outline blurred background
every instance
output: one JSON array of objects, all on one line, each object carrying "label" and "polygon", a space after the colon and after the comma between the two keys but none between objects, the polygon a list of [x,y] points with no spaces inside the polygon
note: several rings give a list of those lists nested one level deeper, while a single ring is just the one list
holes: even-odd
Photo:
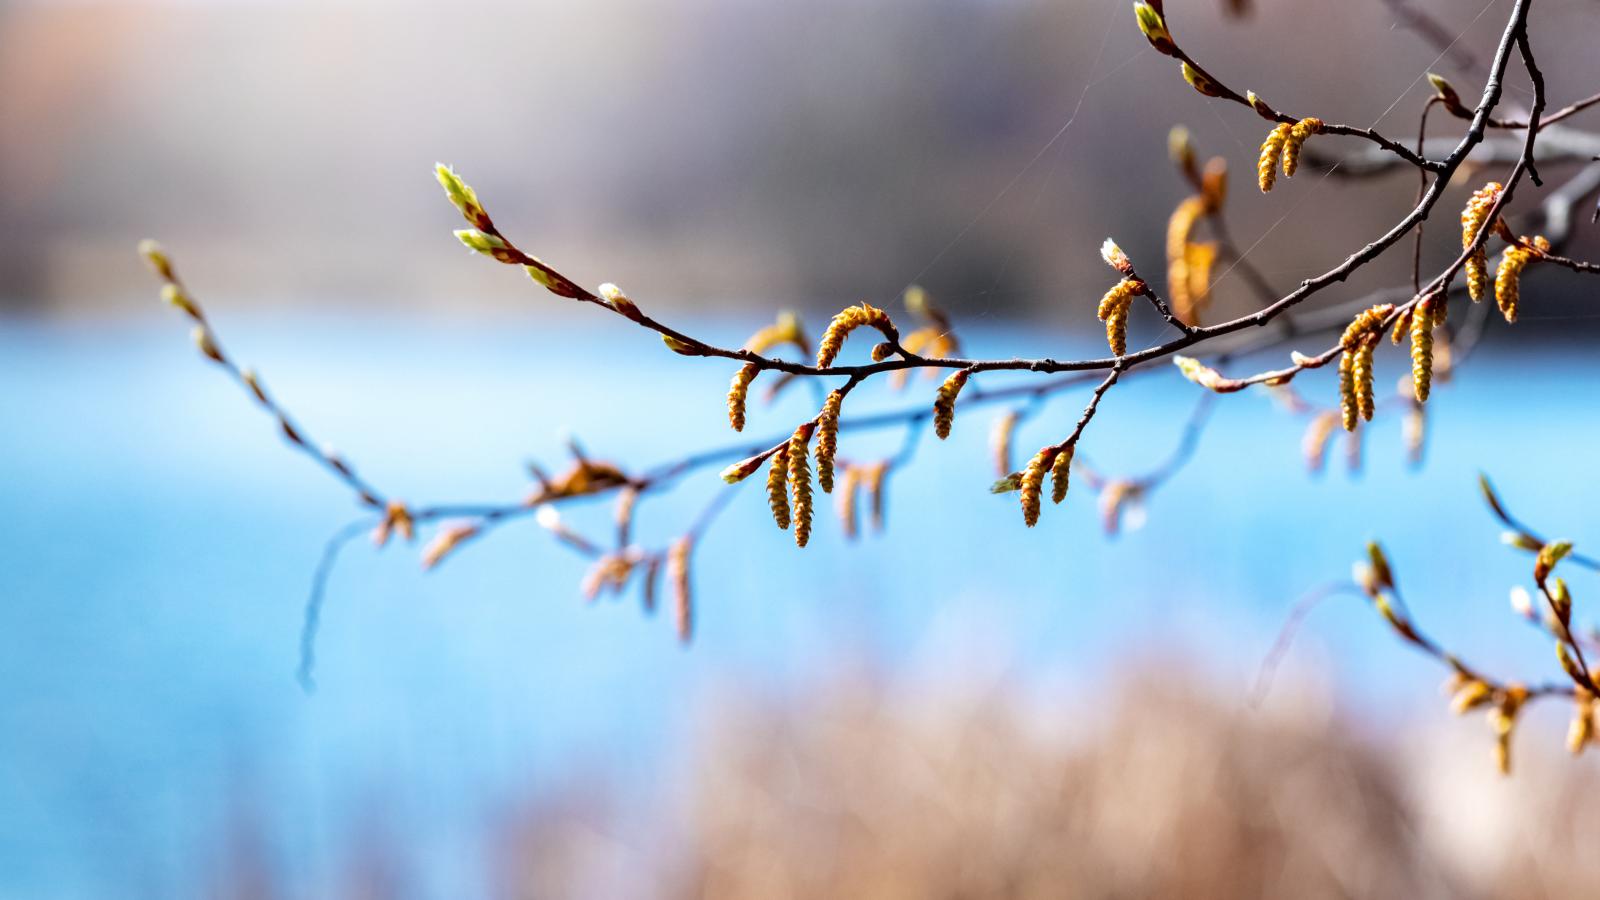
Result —
[{"label": "blurred background", "polygon": [[[841,306],[864,298],[896,310],[906,284],[926,286],[976,356],[1103,354],[1092,307],[1109,281],[1096,249],[1109,233],[1136,259],[1160,260],[1168,213],[1189,190],[1166,158],[1174,123],[1233,168],[1227,219],[1254,266],[1281,291],[1333,265],[1411,208],[1412,173],[1357,180],[1302,175],[1263,197],[1250,184],[1263,121],[1196,95],[1136,31],[1126,0],[535,2],[12,2],[0,11],[0,695],[0,896],[180,896],[1575,896],[1594,890],[1595,764],[1561,752],[1567,709],[1535,708],[1519,730],[1517,774],[1496,777],[1482,720],[1449,718],[1436,665],[1403,649],[1361,601],[1337,597],[1315,612],[1265,692],[1258,671],[1297,597],[1346,573],[1370,537],[1386,541],[1419,621],[1472,659],[1511,678],[1556,675],[1548,643],[1506,609],[1506,589],[1528,580],[1528,558],[1502,546],[1472,483],[1488,470],[1524,519],[1581,544],[1595,526],[1593,286],[1564,271],[1531,271],[1517,329],[1493,323],[1473,359],[1431,403],[1426,464],[1407,465],[1398,414],[1372,425],[1362,465],[1308,476],[1299,451],[1304,424],[1253,392],[1223,399],[1186,470],[1146,498],[1147,524],[1110,539],[1087,489],[1024,530],[1011,498],[992,498],[986,435],[999,406],[959,416],[955,436],[895,471],[885,533],[846,543],[830,518],[803,552],[769,524],[759,489],[741,491],[695,553],[696,641],[680,649],[668,615],[579,596],[585,565],[530,522],[509,527],[422,576],[413,547],[353,545],[331,577],[314,696],[293,681],[302,608],[325,539],[354,513],[349,494],[283,446],[259,411],[196,356],[132,248],[144,236],[162,239],[232,353],[256,367],[301,422],[388,490],[416,503],[520,497],[529,459],[560,468],[567,433],[604,458],[644,467],[725,441],[726,366],[671,356],[656,341],[462,251],[430,167],[453,163],[516,242],[585,284],[616,280],[648,311],[727,345],[793,308],[814,332]],[[1432,69],[1473,97],[1512,3],[1414,2],[1457,41],[1444,53],[1385,2],[1168,0],[1167,17],[1186,48],[1227,80],[1290,108],[1412,139]],[[1173,452],[1195,388],[1163,374],[1115,390],[1083,447],[1112,476],[1148,472]],[[1531,34],[1558,107],[1595,91],[1600,5],[1540,0]],[[717,489],[709,469],[640,508],[640,540],[670,542]],[[1451,222],[1468,190],[1501,171],[1473,168],[1440,206],[1423,264],[1442,267],[1459,250]],[[1325,295],[1330,304],[1409,280],[1410,253],[1396,252]],[[1034,410],[1017,446],[1058,439],[1082,409],[1081,391]],[[800,389],[751,412],[754,436],[785,433],[815,406]],[[927,404],[933,387],[915,380],[904,394],[865,388],[850,400],[856,413]],[[1215,319],[1257,303],[1234,271],[1217,281]],[[902,434],[846,435],[845,454],[893,455]],[[1589,201],[1579,207],[1570,255],[1599,256]],[[575,526],[604,535],[610,510],[604,501],[568,513]],[[1328,160],[1360,155],[1364,144],[1317,139]],[[1382,351],[1380,387],[1408,369],[1402,354]],[[1552,162],[1542,172],[1555,188],[1583,169]],[[1506,103],[1528,102],[1527,78],[1512,70]],[[1332,383],[1308,376],[1301,390],[1326,405]],[[1159,336],[1152,316],[1134,324],[1135,343]],[[1574,579],[1580,619],[1592,580]]]}]

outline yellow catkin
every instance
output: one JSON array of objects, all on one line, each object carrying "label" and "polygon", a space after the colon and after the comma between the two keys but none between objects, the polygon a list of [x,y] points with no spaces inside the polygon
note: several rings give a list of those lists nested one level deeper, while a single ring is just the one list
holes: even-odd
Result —
[{"label": "yellow catkin", "polygon": [[[911,332],[902,339],[901,345],[907,353],[924,355],[930,358],[938,358],[944,354],[940,350],[940,330],[935,327],[922,327]],[[891,388],[898,390],[905,386],[909,378],[910,369],[898,369],[889,373],[888,382]]]},{"label": "yellow catkin", "polygon": [[1326,412],[1314,417],[1304,433],[1302,440],[1302,452],[1308,471],[1315,473],[1320,472],[1325,466],[1328,446],[1335,429],[1339,425],[1340,413]]},{"label": "yellow catkin", "polygon": [[788,310],[780,313],[775,322],[763,327],[753,334],[744,344],[744,348],[754,353],[765,355],[774,348],[783,344],[792,344],[803,352],[808,351],[809,347],[803,333],[798,315]]},{"label": "yellow catkin", "polygon": [[1182,258],[1189,243],[1196,224],[1205,213],[1207,204],[1201,195],[1193,195],[1179,203],[1169,220],[1166,249],[1169,261]]},{"label": "yellow catkin", "polygon": [[1541,257],[1550,247],[1548,240],[1540,236],[1531,239],[1523,238],[1521,244],[1507,247],[1498,266],[1495,281],[1495,295],[1498,307],[1509,324],[1517,321],[1520,296],[1520,279],[1527,266]]},{"label": "yellow catkin", "polygon": [[667,569],[674,596],[674,611],[676,631],[680,642],[688,643],[693,635],[693,610],[689,563],[693,542],[691,537],[685,536],[674,542],[669,549],[667,557]]},{"label": "yellow catkin", "polygon": [[1126,351],[1126,333],[1128,312],[1132,302],[1143,290],[1143,283],[1133,278],[1124,278],[1110,289],[1103,297],[1097,309],[1098,318],[1105,323],[1108,346],[1114,356],[1123,356]]},{"label": "yellow catkin", "polygon": [[863,326],[876,327],[889,341],[898,341],[898,334],[885,310],[863,303],[843,310],[831,320],[819,345],[817,356],[817,367],[822,368],[829,367],[837,356],[845,340],[852,331]]},{"label": "yellow catkin", "polygon": [[1520,297],[1520,278],[1532,255],[1520,247],[1513,246],[1505,249],[1497,269],[1494,285],[1494,290],[1497,304],[1507,323],[1515,323],[1518,315],[1518,305]]},{"label": "yellow catkin", "polygon": [[1119,308],[1124,308],[1130,304],[1142,285],[1132,278],[1123,278],[1106,292],[1101,299],[1097,307],[1097,317],[1102,320],[1106,318]]},{"label": "yellow catkin", "polygon": [[936,436],[942,440],[948,438],[953,424],[954,408],[957,397],[970,376],[970,371],[962,369],[950,375],[942,384],[938,390],[934,406],[934,423]]},{"label": "yellow catkin", "polygon": [[1453,714],[1461,715],[1487,704],[1493,700],[1493,690],[1487,683],[1475,678],[1468,678],[1458,675],[1451,683],[1453,687],[1450,708]]},{"label": "yellow catkin", "polygon": [[1284,143],[1282,159],[1282,169],[1285,177],[1292,177],[1297,170],[1303,144],[1310,136],[1321,132],[1324,124],[1319,118],[1309,117],[1298,121],[1290,130]]},{"label": "yellow catkin", "polygon": [[1126,348],[1127,320],[1127,308],[1123,307],[1106,320],[1107,343],[1113,355],[1119,357],[1125,354]]},{"label": "yellow catkin", "polygon": [[1376,341],[1370,341],[1361,346],[1355,353],[1354,370],[1357,408],[1362,420],[1371,421],[1375,411],[1373,359]]},{"label": "yellow catkin", "polygon": [[834,485],[835,466],[834,462],[837,449],[837,439],[839,420],[844,396],[841,390],[833,390],[827,397],[817,421],[817,434],[816,465],[818,484],[825,493],[831,493]]},{"label": "yellow catkin", "polygon": [[380,549],[386,546],[392,534],[398,533],[408,542],[414,540],[414,521],[409,510],[402,501],[392,500],[387,503],[384,517],[371,535],[374,545]]},{"label": "yellow catkin", "polygon": [[933,342],[938,335],[938,329],[931,327],[924,327],[917,329],[906,335],[902,342],[902,347],[909,353],[915,354],[920,353]]},{"label": "yellow catkin", "polygon": [[1170,218],[1167,235],[1168,284],[1167,289],[1174,310],[1180,318],[1187,322],[1191,320],[1196,301],[1192,288],[1194,281],[1191,271],[1191,237],[1197,222],[1207,209],[1205,197],[1194,195],[1180,202]]},{"label": "yellow catkin", "polygon": [[861,481],[859,468],[855,466],[847,466],[842,469],[840,482],[836,494],[836,509],[841,525],[842,532],[847,540],[854,540],[858,534],[858,494]]},{"label": "yellow catkin", "polygon": [[586,601],[591,602],[598,598],[603,592],[619,593],[626,587],[637,561],[623,554],[607,554],[599,559],[585,576],[580,585],[580,590]]},{"label": "yellow catkin", "polygon": [[727,398],[727,404],[730,424],[735,431],[743,431],[746,419],[746,406],[750,384],[759,372],[759,367],[754,363],[746,363],[733,376]]},{"label": "yellow catkin", "polygon": [[1173,258],[1169,258],[1167,286],[1168,296],[1174,314],[1187,323],[1192,324],[1191,314],[1194,304],[1190,289],[1191,280],[1187,258],[1183,255]]},{"label": "yellow catkin", "polygon": [[[1483,230],[1490,211],[1503,188],[1499,182],[1490,182],[1473,194],[1464,208],[1461,217],[1463,250],[1471,247],[1478,233]],[[1480,301],[1488,291],[1487,250],[1480,244],[1466,259],[1464,268],[1470,296],[1474,302]]]},{"label": "yellow catkin", "polygon": [[1071,465],[1075,450],[1075,445],[1068,447],[1056,455],[1051,465],[1052,491],[1052,503],[1059,504],[1064,500],[1068,493]]},{"label": "yellow catkin", "polygon": [[1025,523],[1028,527],[1032,527],[1037,523],[1040,513],[1042,488],[1045,476],[1057,454],[1056,447],[1045,447],[1035,454],[1024,469],[1020,481],[1020,500]]},{"label": "yellow catkin", "polygon": [[1258,162],[1258,186],[1263,193],[1270,192],[1275,183],[1279,166],[1282,159],[1284,146],[1288,139],[1293,126],[1285,123],[1277,125],[1269,134],[1261,147]]},{"label": "yellow catkin", "polygon": [[1384,320],[1393,310],[1393,304],[1377,304],[1357,315],[1342,336],[1340,345],[1344,350],[1339,363],[1339,389],[1343,427],[1349,432],[1355,429],[1358,417],[1370,419],[1374,407],[1372,395],[1372,361],[1373,345],[1380,339]]},{"label": "yellow catkin", "polygon": [[1392,344],[1398,346],[1405,337],[1410,335],[1413,325],[1414,313],[1413,309],[1403,309],[1401,313],[1397,318],[1392,328],[1390,338]]},{"label": "yellow catkin", "polygon": [[1339,365],[1339,391],[1342,426],[1347,431],[1354,431],[1358,421],[1358,402],[1356,394],[1356,383],[1354,367],[1354,352],[1346,351],[1341,357]]},{"label": "yellow catkin", "polygon": [[1416,399],[1420,404],[1427,400],[1430,392],[1433,372],[1433,362],[1435,305],[1445,302],[1442,297],[1424,299],[1416,306],[1411,319],[1411,335],[1412,381]]},{"label": "yellow catkin", "polygon": [[767,490],[769,505],[775,522],[780,529],[788,529],[790,522],[790,512],[786,487],[788,471],[788,455],[786,446],[773,455],[769,468],[767,483]]},{"label": "yellow catkin", "polygon": [[788,475],[793,511],[794,533],[797,546],[802,547],[807,545],[811,531],[813,512],[811,473],[808,463],[808,447],[812,432],[809,423],[798,428],[791,437],[787,448],[788,464]]},{"label": "yellow catkin", "polygon": [[1009,411],[996,418],[991,434],[991,450],[998,478],[1004,478],[1012,473],[1011,454],[1012,438],[1020,415],[1015,411]]},{"label": "yellow catkin", "polygon": [[1504,775],[1509,775],[1511,771],[1511,742],[1517,716],[1521,706],[1528,696],[1528,690],[1520,685],[1513,684],[1508,686],[1502,693],[1496,706],[1490,710],[1488,717],[1490,726],[1495,736],[1494,758],[1500,772]]},{"label": "yellow catkin", "polygon": [[1217,244],[1213,242],[1189,244],[1185,251],[1182,272],[1184,279],[1184,302],[1180,304],[1174,301],[1174,312],[1181,320],[1190,325],[1198,325],[1203,314],[1210,304],[1211,294],[1211,276],[1218,253]]}]

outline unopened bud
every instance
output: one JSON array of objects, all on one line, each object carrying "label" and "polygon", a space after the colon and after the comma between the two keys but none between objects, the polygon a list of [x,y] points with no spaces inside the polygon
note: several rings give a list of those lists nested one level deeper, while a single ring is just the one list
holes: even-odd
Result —
[{"label": "unopened bud", "polygon": [[482,254],[498,259],[497,251],[504,251],[508,249],[506,242],[499,237],[474,228],[472,229],[458,229],[453,232],[459,241],[468,248]]},{"label": "unopened bud", "polygon": [[1197,177],[1196,153],[1191,134],[1186,127],[1180,125],[1172,128],[1169,132],[1168,147],[1170,160],[1190,179]]},{"label": "unopened bud", "polygon": [[160,278],[168,282],[175,281],[175,274],[169,259],[160,244],[154,240],[146,239],[139,242],[138,251]]},{"label": "unopened bud", "polygon": [[1148,2],[1137,2],[1135,6],[1136,17],[1140,30],[1158,52],[1170,56],[1175,55],[1176,46],[1160,12]]},{"label": "unopened bud", "polygon": [[224,363],[224,358],[211,333],[204,325],[194,327],[191,333],[192,338],[197,348],[203,355],[217,363]]},{"label": "unopened bud", "polygon": [[1184,79],[1195,89],[1202,94],[1209,97],[1223,97],[1223,89],[1206,75],[1186,61],[1181,64],[1181,69]]},{"label": "unopened bud", "polygon": [[1108,237],[1101,246],[1101,255],[1105,262],[1126,276],[1131,275],[1133,271],[1133,267],[1131,261],[1124,251],[1117,245],[1113,239]]},{"label": "unopened bud", "polygon": [[1396,586],[1392,571],[1385,554],[1380,545],[1375,541],[1369,541],[1367,547],[1373,575],[1379,585],[1386,589],[1392,589]]},{"label": "unopened bud", "polygon": [[1508,530],[1501,533],[1502,544],[1531,552],[1539,552],[1544,545],[1528,533]]},{"label": "unopened bud", "polygon": [[435,169],[436,178],[445,191],[449,200],[475,228],[491,233],[494,229],[493,223],[479,202],[475,191],[469,186],[448,166],[442,163],[437,163]]},{"label": "unopened bud", "polygon": [[638,322],[642,317],[642,313],[638,307],[616,284],[607,282],[601,285],[598,290],[601,297],[620,313],[629,319]]},{"label": "unopened bud", "polygon": [[1557,564],[1571,552],[1573,546],[1571,542],[1565,541],[1556,541],[1545,544],[1539,551],[1534,571],[1534,582],[1542,587],[1551,572]]},{"label": "unopened bud", "polygon": [[173,282],[168,282],[162,286],[162,299],[169,305],[181,311],[197,322],[203,322],[203,316],[200,310],[179,286]]},{"label": "unopened bud", "polygon": [[1442,76],[1429,71],[1426,76],[1436,94],[1447,107],[1453,111],[1466,110],[1459,94],[1452,84]]},{"label": "unopened bud", "polygon": [[759,454],[730,465],[720,472],[720,476],[726,483],[733,484],[741,481],[762,467],[767,460],[767,456]]},{"label": "unopened bud", "polygon": [[693,345],[671,335],[662,335],[662,341],[667,347],[675,353],[688,356],[695,356],[702,355],[698,349]]},{"label": "unopened bud", "polygon": [[1277,114],[1268,104],[1253,91],[1247,91],[1247,101],[1252,108],[1261,116],[1269,121],[1277,122]]}]

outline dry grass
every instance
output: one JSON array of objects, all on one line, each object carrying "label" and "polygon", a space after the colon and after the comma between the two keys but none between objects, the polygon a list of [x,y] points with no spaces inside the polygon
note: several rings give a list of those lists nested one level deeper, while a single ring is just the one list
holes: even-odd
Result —
[{"label": "dry grass", "polygon": [[907,698],[867,680],[847,680],[795,704],[750,698],[726,704],[701,736],[680,809],[641,850],[590,815],[586,820],[545,817],[502,855],[508,895],[571,895],[600,884],[612,891],[716,898],[779,897],[1554,897],[1589,896],[1600,882],[1600,813],[1590,798],[1599,784],[1591,767],[1556,758],[1556,749],[1527,740],[1517,776],[1504,781],[1494,772],[1479,727],[1460,737],[1443,727],[1406,737],[1357,738],[1315,691],[1253,709],[1200,687],[1144,677],[1108,697],[1077,696],[1031,708],[1014,700],[1017,690]]}]

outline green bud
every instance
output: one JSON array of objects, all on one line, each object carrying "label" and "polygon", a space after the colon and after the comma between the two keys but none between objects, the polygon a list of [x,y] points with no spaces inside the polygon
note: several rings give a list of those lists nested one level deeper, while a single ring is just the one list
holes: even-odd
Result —
[{"label": "green bud", "polygon": [[1532,552],[1538,552],[1543,546],[1537,539],[1527,533],[1509,530],[1502,532],[1501,541],[1505,545]]},{"label": "green bud", "polygon": [[1450,82],[1442,76],[1429,71],[1426,76],[1438,97],[1452,110],[1464,108],[1459,94]]},{"label": "green bud", "polygon": [[1566,643],[1559,641],[1555,645],[1558,660],[1564,670],[1575,682],[1582,684],[1586,679],[1582,668],[1570,654]]},{"label": "green bud", "polygon": [[1556,565],[1571,552],[1573,545],[1568,541],[1556,541],[1545,544],[1539,552],[1536,562],[1534,573],[1535,583],[1544,586],[1547,578]]},{"label": "green bud", "polygon": [[642,316],[642,311],[625,294],[616,284],[607,282],[601,285],[598,290],[600,296],[621,314],[633,321],[639,321]]},{"label": "green bud", "polygon": [[1481,493],[1494,515],[1506,525],[1516,527],[1501,503],[1492,485],[1484,474],[1480,473],[1478,481]]},{"label": "green bud", "polygon": [[767,461],[766,457],[758,455],[732,464],[722,470],[719,475],[726,483],[731,484],[740,482],[762,467]]},{"label": "green bud", "polygon": [[905,289],[903,300],[908,311],[921,315],[928,309],[927,291],[918,285],[911,285]]},{"label": "green bud", "polygon": [[688,356],[695,356],[702,355],[695,346],[670,335],[662,335],[662,341],[667,347],[675,353]]},{"label": "green bud", "polygon": [[1565,625],[1570,622],[1572,603],[1571,595],[1563,578],[1551,578],[1547,587],[1552,605],[1557,618]]},{"label": "green bud", "polygon": [[224,363],[224,358],[211,333],[204,325],[197,325],[192,329],[191,337],[198,350],[205,356],[215,362]]},{"label": "green bud", "polygon": [[497,258],[495,251],[503,251],[509,248],[502,238],[479,230],[475,229],[460,229],[453,232],[459,241],[468,248],[482,254]]},{"label": "green bud", "polygon": [[170,282],[175,280],[174,272],[169,259],[159,243],[150,239],[139,241],[138,252],[163,280]]},{"label": "green bud", "polygon": [[1269,121],[1277,122],[1277,114],[1268,104],[1253,91],[1247,91],[1247,101],[1252,108],[1261,116]]},{"label": "green bud", "polygon": [[1162,54],[1172,56],[1176,55],[1176,46],[1160,12],[1148,2],[1136,2],[1134,7],[1139,28],[1155,49]]},{"label": "green bud", "polygon": [[1375,540],[1368,543],[1367,548],[1373,574],[1379,585],[1387,589],[1392,589],[1395,585],[1392,570],[1380,545]]},{"label": "green bud", "polygon": [[1012,473],[1001,479],[993,483],[990,488],[990,492],[994,494],[1002,494],[1020,490],[1022,474],[1020,472]]},{"label": "green bud", "polygon": [[1181,125],[1173,127],[1169,133],[1168,146],[1169,156],[1174,164],[1187,175],[1194,178],[1196,171],[1196,154],[1192,137],[1188,129]]},{"label": "green bud", "polygon": [[1223,90],[1214,82],[1186,61],[1181,64],[1182,74],[1186,81],[1201,94],[1210,97],[1223,97]]},{"label": "green bud", "polygon": [[191,318],[198,322],[203,322],[203,316],[198,308],[176,283],[168,282],[162,288],[162,299],[169,305],[183,312]]},{"label": "green bud", "polygon": [[435,169],[436,178],[445,191],[449,200],[473,226],[484,231],[493,231],[493,225],[487,214],[479,202],[475,191],[468,185],[448,166],[442,163],[437,163]]}]

